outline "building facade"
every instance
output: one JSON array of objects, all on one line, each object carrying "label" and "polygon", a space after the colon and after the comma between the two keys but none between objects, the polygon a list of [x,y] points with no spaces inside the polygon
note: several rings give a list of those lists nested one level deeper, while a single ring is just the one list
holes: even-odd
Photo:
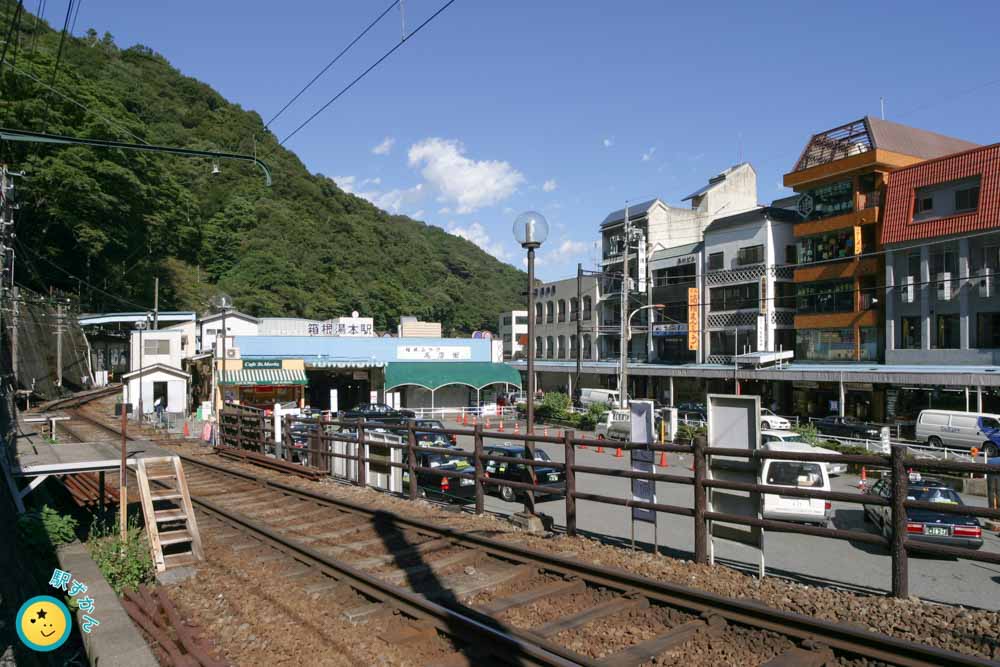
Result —
[{"label": "building facade", "polygon": [[882,359],[882,312],[879,306],[877,285],[884,271],[879,232],[882,195],[890,172],[932,158],[976,147],[968,142],[871,117],[867,117],[815,135],[809,140],[793,170],[784,176],[784,184],[800,194],[797,204],[800,220],[795,226],[797,253],[794,281],[796,285],[796,360],[814,362],[878,362]]},{"label": "building facade", "polygon": [[703,342],[706,362],[730,364],[734,354],[762,351],[793,350],[795,345],[794,315],[795,303],[791,264],[795,258],[793,226],[798,217],[798,213],[783,208],[759,207],[749,211],[716,219],[704,230],[704,295],[702,300],[707,302]]},{"label": "building facade", "polygon": [[535,312],[535,356],[539,359],[549,359],[576,360],[578,349],[582,359],[598,359],[599,336],[601,331],[598,325],[597,306],[600,300],[599,282],[596,276],[582,276],[578,279],[572,278],[541,284],[534,288]]},{"label": "building facade", "polygon": [[891,364],[1000,364],[1000,296],[997,292],[1000,263],[1000,143],[902,168],[890,175],[881,240],[887,251],[885,269],[886,361]]},{"label": "building facade", "polygon": [[499,320],[498,329],[501,340],[504,360],[519,359],[526,358],[528,339],[528,310],[514,310],[502,314]]}]

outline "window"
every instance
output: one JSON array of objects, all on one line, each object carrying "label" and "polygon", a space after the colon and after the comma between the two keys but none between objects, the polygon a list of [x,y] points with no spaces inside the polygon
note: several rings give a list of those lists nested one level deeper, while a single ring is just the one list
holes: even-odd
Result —
[{"label": "window", "polygon": [[508,314],[503,316],[502,324],[505,326],[510,326],[512,322],[512,316]]},{"label": "window", "polygon": [[566,301],[563,299],[559,299],[557,313],[558,311],[558,322],[566,322]]},{"label": "window", "polygon": [[143,355],[170,355],[170,343],[169,339],[145,339],[143,342]]},{"label": "window", "polygon": [[775,329],[775,350],[792,351],[795,349],[795,337],[796,331],[793,329]]},{"label": "window", "polygon": [[829,233],[804,238],[799,241],[797,254],[800,262],[805,265],[812,262],[844,258],[851,258],[855,256],[854,239],[854,228],[848,228]]},{"label": "window", "polygon": [[557,357],[560,359],[566,359],[566,338],[563,334],[557,337]]},{"label": "window", "polygon": [[931,256],[931,274],[932,278],[937,276],[938,274],[947,272],[957,277],[958,272],[958,262],[957,253],[952,250],[936,253]]},{"label": "window", "polygon": [[976,416],[952,415],[950,426],[969,429],[973,429],[977,428],[978,419]]},{"label": "window", "polygon": [[920,253],[910,253],[907,258],[907,275],[914,278],[914,281],[920,281],[920,274],[921,258]]},{"label": "window", "polygon": [[708,266],[709,270],[722,270],[724,267],[724,252],[719,252],[710,254],[708,260]]},{"label": "window", "polygon": [[590,296],[585,296],[583,299],[583,320],[590,320],[592,311],[592,300]]},{"label": "window", "polygon": [[550,301],[546,303],[546,322],[551,324],[554,320],[554,312],[555,310],[554,303]]},{"label": "window", "polygon": [[787,282],[778,282],[774,284],[775,294],[774,305],[778,308],[795,308],[795,304],[796,287],[795,283]]},{"label": "window", "polygon": [[739,332],[738,337],[735,331],[731,330],[709,331],[709,350],[711,355],[733,355],[737,347],[740,354],[749,351],[751,352],[756,351],[756,334],[752,331],[748,330]]},{"label": "window", "polygon": [[746,284],[711,288],[709,311],[721,311],[754,308],[759,308],[759,284],[755,282]]},{"label": "window", "polygon": [[546,357],[550,359],[554,358],[555,352],[555,342],[553,337],[549,336],[546,340]]},{"label": "window", "polygon": [[797,312],[802,314],[854,312],[854,285],[852,280],[845,281],[825,282],[798,284],[796,288],[796,304]]},{"label": "window", "polygon": [[980,417],[982,429],[1000,429],[1000,421],[994,418],[986,417]]},{"label": "window", "polygon": [[926,425],[947,426],[949,421],[949,416],[945,414],[929,412],[921,415],[920,418],[920,423]]},{"label": "window", "polygon": [[528,323],[528,317],[526,316],[516,316],[515,320],[515,324],[518,325],[527,325]]},{"label": "window", "polygon": [[764,262],[764,249],[763,245],[758,245],[756,246],[741,248],[738,251],[737,263],[741,266],[755,264],[759,264]]},{"label": "window", "polygon": [[936,349],[958,349],[960,346],[960,326],[958,314],[938,314],[936,317]]},{"label": "window", "polygon": [[582,357],[586,359],[591,359],[591,339],[590,335],[583,335],[583,342]]},{"label": "window", "polygon": [[978,185],[973,187],[962,189],[955,191],[955,211],[969,211],[974,210],[978,207],[979,191],[980,189]]},{"label": "window", "polygon": [[921,334],[920,317],[910,316],[912,317],[902,317],[900,321],[901,323],[900,332],[901,330],[900,345],[901,349],[921,349]]},{"label": "window", "polygon": [[976,346],[980,348],[1000,348],[1000,312],[992,313],[977,313],[977,331]]},{"label": "window", "polygon": [[785,258],[785,263],[791,265],[797,264],[797,246],[793,244],[791,245],[786,245]]},{"label": "window", "polygon": [[537,358],[541,358],[544,356],[544,352],[543,339],[540,337],[536,337],[535,342],[535,355]]},{"label": "window", "polygon": [[570,321],[577,321],[579,317],[579,300],[575,297],[570,298]]},{"label": "window", "polygon": [[820,464],[789,461],[773,461],[768,465],[767,484],[772,485],[806,487],[822,487],[824,483]]},{"label": "window", "polygon": [[926,212],[933,211],[933,207],[934,201],[932,196],[917,195],[915,202],[915,207],[914,212],[918,215]]},{"label": "window", "polygon": [[[796,359],[816,361],[852,361],[857,359],[856,341],[854,329],[798,329],[796,337]],[[862,361],[877,361],[877,332],[875,328],[861,328],[860,333],[862,344],[860,349]]]},{"label": "window", "polygon": [[536,303],[535,308],[536,313],[535,320],[536,324],[542,323],[543,319],[543,312],[544,306],[540,303]]}]

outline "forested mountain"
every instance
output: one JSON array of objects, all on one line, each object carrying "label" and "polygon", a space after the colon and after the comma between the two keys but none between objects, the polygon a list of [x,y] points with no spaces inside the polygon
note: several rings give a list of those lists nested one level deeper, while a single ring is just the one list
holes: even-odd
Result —
[{"label": "forested mountain", "polygon": [[[47,89],[59,49],[60,33],[25,12],[10,42],[0,76],[0,126],[72,136],[261,155],[273,170],[273,187],[266,188],[260,170],[248,163],[222,162],[214,175],[212,161],[129,151],[15,142],[0,142],[0,161],[27,176],[17,181],[17,282],[45,291],[51,285],[79,293],[83,310],[132,310],[151,305],[154,277],[160,277],[160,307],[205,311],[212,296],[221,290],[234,296],[237,308],[255,314],[325,318],[357,311],[373,316],[379,329],[393,328],[401,314],[442,321],[449,332],[495,327],[497,313],[520,304],[525,274],[444,230],[386,212],[340,189],[330,178],[309,172],[293,152],[280,148],[258,114],[231,103],[206,84],[182,75],[152,49],[140,44],[121,50],[110,35],[89,31],[85,37],[66,40],[52,90]],[[0,39],[5,38],[17,2],[0,0]]]}]

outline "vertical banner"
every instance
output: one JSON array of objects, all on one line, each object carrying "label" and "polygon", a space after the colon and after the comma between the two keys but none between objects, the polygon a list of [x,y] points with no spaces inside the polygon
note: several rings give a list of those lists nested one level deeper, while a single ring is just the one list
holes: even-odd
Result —
[{"label": "vertical banner", "polygon": [[[631,418],[631,429],[630,438],[631,442],[650,444],[654,442],[656,437],[654,425],[654,405],[652,401],[634,400],[630,402]],[[648,449],[630,449],[630,467],[633,472],[655,473],[654,464],[654,452]],[[641,479],[631,479],[631,486],[632,499],[644,502],[656,503],[655,482],[651,480]],[[656,524],[656,512],[648,509],[632,507],[632,521],[639,521]]]},{"label": "vertical banner", "polygon": [[759,310],[757,321],[757,344],[756,351],[768,351],[768,284],[767,275],[760,277],[760,282],[759,293],[760,297]]},{"label": "vertical banner", "polygon": [[699,288],[688,288],[688,350],[697,350],[699,347],[700,326],[699,317]]}]

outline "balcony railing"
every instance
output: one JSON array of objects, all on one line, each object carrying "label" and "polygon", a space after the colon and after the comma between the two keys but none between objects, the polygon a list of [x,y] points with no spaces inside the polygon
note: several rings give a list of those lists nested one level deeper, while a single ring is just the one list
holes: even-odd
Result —
[{"label": "balcony railing", "polygon": [[589,310],[585,310],[583,314],[583,321],[587,321],[591,320],[592,316],[592,312]]},{"label": "balcony railing", "polygon": [[876,191],[863,192],[859,193],[859,209],[868,209],[875,208],[881,205],[881,191],[876,190]]}]

